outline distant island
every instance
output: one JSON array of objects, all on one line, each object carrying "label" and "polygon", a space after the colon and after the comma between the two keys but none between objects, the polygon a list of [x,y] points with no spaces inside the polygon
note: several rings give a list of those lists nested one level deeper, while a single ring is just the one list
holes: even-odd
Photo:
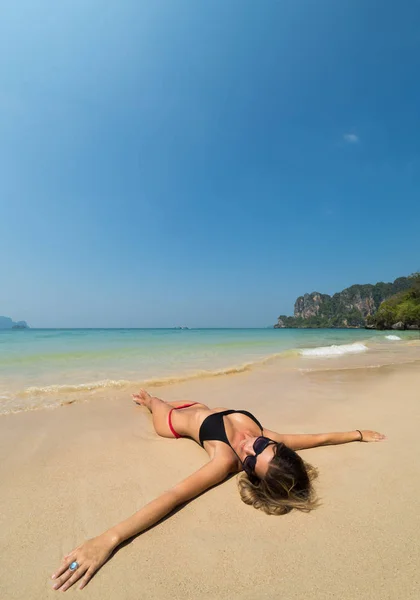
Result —
[{"label": "distant island", "polygon": [[14,322],[11,318],[3,316],[0,316],[0,329],[29,329],[29,327],[26,321],[22,321]]},{"label": "distant island", "polygon": [[364,327],[374,329],[420,329],[420,274],[416,273],[410,276],[397,278],[393,283],[380,282],[376,284],[368,284],[364,285],[356,284],[337,293],[332,296],[315,292],[298,297],[294,306],[294,316],[281,315],[273,328],[360,328]]}]

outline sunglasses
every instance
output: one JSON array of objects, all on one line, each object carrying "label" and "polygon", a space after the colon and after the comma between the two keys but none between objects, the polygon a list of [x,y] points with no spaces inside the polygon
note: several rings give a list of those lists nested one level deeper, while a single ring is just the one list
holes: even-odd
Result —
[{"label": "sunglasses", "polygon": [[262,453],[268,446],[272,444],[277,444],[272,440],[263,436],[259,436],[255,441],[253,445],[253,449],[256,455],[251,455],[247,456],[243,462],[243,468],[246,473],[251,480],[255,480],[256,477],[255,472],[255,468],[258,455]]}]

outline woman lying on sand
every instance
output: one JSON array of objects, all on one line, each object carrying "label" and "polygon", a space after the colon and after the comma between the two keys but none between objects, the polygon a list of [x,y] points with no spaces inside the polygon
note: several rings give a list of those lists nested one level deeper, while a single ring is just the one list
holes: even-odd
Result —
[{"label": "woman lying on sand", "polygon": [[252,414],[246,411],[218,408],[212,409],[201,403],[166,402],[143,391],[133,395],[134,402],[147,407],[152,414],[154,427],[158,435],[169,438],[190,437],[205,449],[210,459],[202,468],[148,504],[129,518],[100,535],[87,541],[65,556],[60,567],[52,576],[55,581],[53,588],[64,591],[80,579],[80,589],[84,587],[95,573],[122,542],[152,526],[180,505],[226,479],[229,475],[244,471],[239,481],[239,491],[243,501],[271,515],[281,515],[296,509],[308,512],[317,506],[311,481],[316,477],[316,469],[303,461],[295,451],[320,446],[341,444],[354,441],[375,442],[385,439],[384,435],[373,431],[361,430],[338,433],[308,434],[280,434],[264,428]]}]

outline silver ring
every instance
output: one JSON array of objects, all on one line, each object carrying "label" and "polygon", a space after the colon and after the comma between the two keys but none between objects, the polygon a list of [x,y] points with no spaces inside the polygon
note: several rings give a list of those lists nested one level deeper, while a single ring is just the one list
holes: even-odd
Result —
[{"label": "silver ring", "polygon": [[69,569],[71,571],[75,571],[79,566],[79,565],[77,561],[74,561],[70,564]]}]

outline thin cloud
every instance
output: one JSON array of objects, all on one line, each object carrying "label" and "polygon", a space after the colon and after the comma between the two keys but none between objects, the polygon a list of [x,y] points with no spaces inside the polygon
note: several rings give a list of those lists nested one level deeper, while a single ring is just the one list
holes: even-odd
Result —
[{"label": "thin cloud", "polygon": [[352,144],[355,144],[359,142],[360,140],[358,136],[352,133],[346,133],[348,134],[344,134],[343,138],[345,142]]}]

